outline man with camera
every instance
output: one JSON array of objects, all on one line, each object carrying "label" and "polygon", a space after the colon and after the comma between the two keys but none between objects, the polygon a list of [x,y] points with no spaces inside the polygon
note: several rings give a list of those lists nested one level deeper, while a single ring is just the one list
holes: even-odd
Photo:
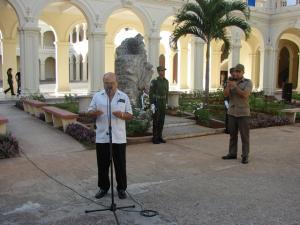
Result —
[{"label": "man with camera", "polygon": [[234,68],[234,73],[232,74],[232,78],[228,80],[226,88],[224,90],[224,97],[229,97],[228,118],[228,126],[230,135],[229,152],[228,154],[222,157],[225,160],[233,159],[237,159],[238,137],[238,132],[240,132],[242,143],[242,158],[241,162],[244,164],[248,164],[249,152],[249,126],[250,108],[248,100],[252,90],[253,86],[251,80],[244,78],[244,66],[241,64],[237,64]]}]

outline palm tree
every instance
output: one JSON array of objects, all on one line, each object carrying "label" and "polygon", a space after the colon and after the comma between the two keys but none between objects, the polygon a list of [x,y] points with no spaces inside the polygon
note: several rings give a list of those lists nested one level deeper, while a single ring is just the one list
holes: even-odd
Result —
[{"label": "palm tree", "polygon": [[[239,0],[230,1],[222,0],[194,0],[196,1],[185,3],[183,6],[175,16],[174,24],[175,28],[170,38],[170,44],[173,49],[177,49],[177,42],[181,36],[185,36],[189,34],[203,39],[207,43],[206,60],[206,72],[205,76],[206,80],[205,85],[205,100],[204,104],[206,108],[208,105],[209,90],[210,46],[212,40],[222,40],[224,43],[224,48],[222,48],[222,53],[228,53],[231,47],[229,38],[227,34],[226,28],[233,26],[240,28],[244,33],[247,39],[251,31],[251,27],[247,22],[250,16],[250,10],[246,3]],[[237,14],[239,11],[241,15]],[[237,12],[234,15],[233,12]]]}]

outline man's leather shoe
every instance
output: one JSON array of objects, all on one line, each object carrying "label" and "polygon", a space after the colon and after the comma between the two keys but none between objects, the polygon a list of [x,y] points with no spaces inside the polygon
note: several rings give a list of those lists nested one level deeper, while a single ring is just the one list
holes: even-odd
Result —
[{"label": "man's leather shoe", "polygon": [[108,192],[102,189],[101,189],[96,193],[95,198],[99,199],[104,197],[107,193]]},{"label": "man's leather shoe", "polygon": [[119,199],[126,199],[127,197],[125,190],[118,190],[118,195]]},{"label": "man's leather shoe", "polygon": [[241,163],[244,164],[248,164],[249,160],[248,162],[248,157],[242,157]]},{"label": "man's leather shoe", "polygon": [[237,156],[231,155],[230,154],[223,156],[222,159],[227,160],[233,159],[237,159]]},{"label": "man's leather shoe", "polygon": [[152,143],[155,144],[160,144],[160,141],[158,140],[152,140]]},{"label": "man's leather shoe", "polygon": [[164,138],[159,138],[159,142],[162,143],[166,143],[166,140],[162,139]]}]

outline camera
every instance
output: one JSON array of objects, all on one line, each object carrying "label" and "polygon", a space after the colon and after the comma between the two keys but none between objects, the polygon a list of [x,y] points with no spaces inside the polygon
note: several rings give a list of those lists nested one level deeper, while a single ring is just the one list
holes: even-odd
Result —
[{"label": "camera", "polygon": [[236,81],[236,79],[230,76],[228,79],[230,81]]}]

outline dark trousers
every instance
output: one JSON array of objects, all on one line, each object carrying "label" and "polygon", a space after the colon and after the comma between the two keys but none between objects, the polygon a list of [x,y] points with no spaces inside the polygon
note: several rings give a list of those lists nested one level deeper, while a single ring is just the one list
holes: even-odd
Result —
[{"label": "dark trousers", "polygon": [[228,122],[229,119],[228,112],[227,108],[225,106],[225,133],[229,133]]},{"label": "dark trousers", "polygon": [[157,140],[161,138],[162,138],[162,134],[165,118],[165,103],[163,107],[159,107],[153,115],[153,140]]},{"label": "dark trousers", "polygon": [[[110,163],[110,158],[109,143],[96,143],[97,160],[98,170],[98,187],[104,190],[108,190],[110,187],[109,171]],[[127,186],[126,165],[126,143],[122,144],[112,144],[112,150],[113,162],[115,170],[115,174],[117,183],[117,190],[126,190]]]},{"label": "dark trousers", "polygon": [[11,91],[11,95],[16,95],[14,93],[13,82],[11,81],[12,82],[8,82],[9,86],[9,89],[8,87],[5,91],[4,90],[5,94],[9,91]]},{"label": "dark trousers", "polygon": [[238,147],[238,130],[240,133],[242,144],[242,157],[248,157],[249,153],[249,117],[245,116],[241,117],[237,117],[229,115],[228,125],[230,134],[229,153],[231,155],[235,156],[237,155]]},{"label": "dark trousers", "polygon": [[20,95],[21,93],[21,83],[19,82],[17,82],[17,94]]}]

